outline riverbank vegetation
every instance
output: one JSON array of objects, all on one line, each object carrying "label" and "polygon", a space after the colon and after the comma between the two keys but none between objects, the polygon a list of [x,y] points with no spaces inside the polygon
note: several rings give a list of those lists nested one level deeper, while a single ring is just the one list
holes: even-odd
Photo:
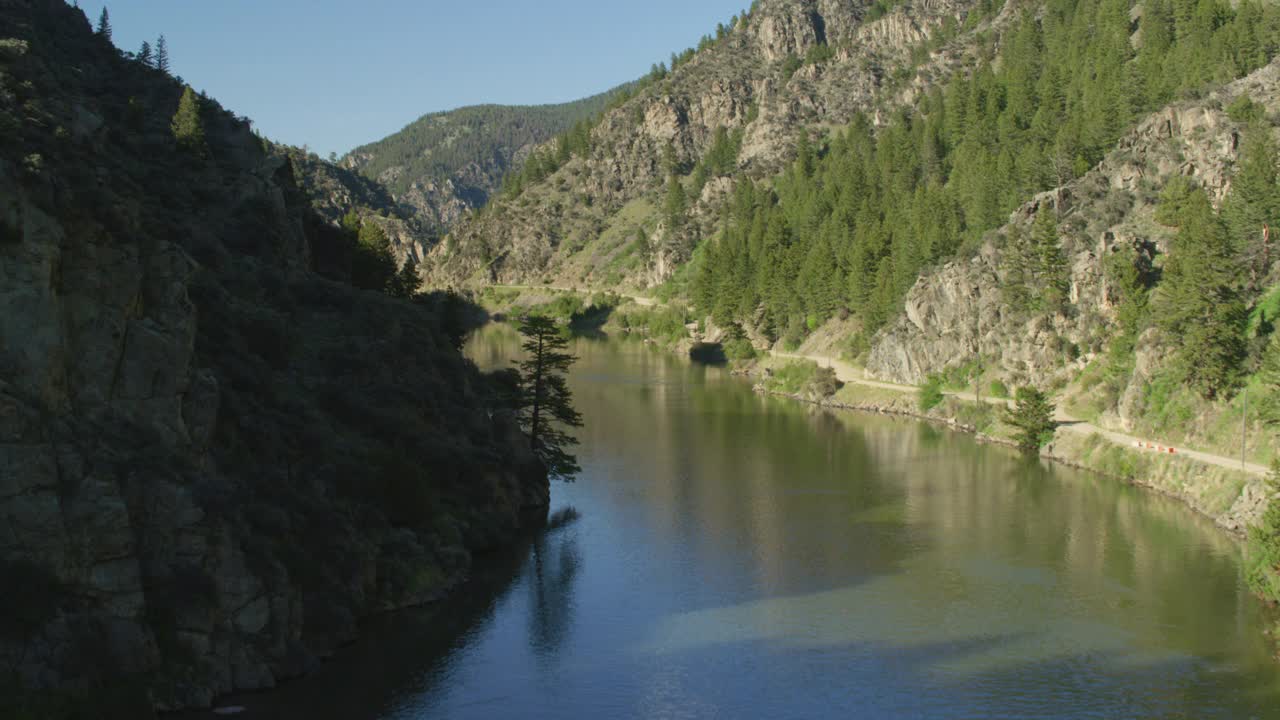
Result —
[{"label": "riverbank vegetation", "polygon": [[1055,407],[1045,393],[1035,388],[1026,387],[1017,389],[1015,406],[1006,412],[1004,420],[1015,429],[1014,437],[1019,447],[1025,451],[1038,452],[1041,447],[1053,439],[1055,427],[1053,419]]}]

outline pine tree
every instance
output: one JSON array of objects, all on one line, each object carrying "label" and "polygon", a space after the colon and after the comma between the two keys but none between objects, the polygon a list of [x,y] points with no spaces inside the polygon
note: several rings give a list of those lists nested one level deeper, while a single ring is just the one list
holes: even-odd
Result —
[{"label": "pine tree", "polygon": [[170,72],[170,57],[165,36],[162,33],[158,38],[156,44],[156,50],[155,67],[166,74]]},{"label": "pine tree", "polygon": [[1006,412],[1004,421],[1015,428],[1015,440],[1022,449],[1029,452],[1034,452],[1052,439],[1055,428],[1053,418],[1055,406],[1042,391],[1031,387],[1024,387],[1017,390],[1015,408]]},{"label": "pine tree", "polygon": [[150,43],[144,40],[137,55],[137,60],[148,67],[154,67],[153,62],[154,60]]},{"label": "pine tree", "polygon": [[110,21],[108,8],[104,6],[99,19],[96,33],[108,41],[112,40],[112,27]]},{"label": "pine tree", "polygon": [[641,257],[647,261],[651,258],[652,250],[649,237],[642,226],[637,226],[635,233],[634,244],[635,250]]},{"label": "pine tree", "polygon": [[1222,216],[1228,227],[1244,267],[1248,272],[1250,288],[1256,288],[1269,271],[1273,254],[1270,244],[1270,231],[1280,217],[1280,193],[1277,151],[1269,127],[1254,126],[1247,131],[1243,142],[1239,167],[1233,178],[1232,190],[1223,208]]},{"label": "pine tree", "polygon": [[201,101],[192,88],[187,85],[180,100],[178,109],[172,120],[171,128],[179,146],[197,158],[204,158],[207,154],[205,132],[201,115]]},{"label": "pine tree", "polygon": [[664,148],[663,155],[662,164],[664,171],[670,175],[678,175],[682,173],[683,167],[672,142],[668,142]]},{"label": "pine tree", "polygon": [[390,249],[390,242],[382,228],[375,222],[370,221],[361,223],[357,236],[357,255],[353,270],[353,281],[359,287],[396,294],[397,267]]},{"label": "pine tree", "polygon": [[680,179],[676,174],[672,173],[668,179],[668,185],[664,207],[664,213],[667,224],[668,233],[672,234],[676,232],[684,225],[687,208],[687,199],[685,191]]},{"label": "pine tree", "polygon": [[528,433],[534,452],[546,467],[550,477],[570,481],[581,471],[576,458],[566,450],[578,441],[565,429],[582,427],[582,418],[572,405],[572,398],[565,375],[577,358],[567,352],[568,337],[550,318],[532,315],[523,320],[519,329],[524,338],[522,346],[528,356],[520,363],[521,385],[520,420]]},{"label": "pine tree", "polygon": [[1002,258],[1003,277],[1001,283],[1004,304],[1016,312],[1026,310],[1038,311],[1040,297],[1032,288],[1035,275],[1036,260],[1034,251],[1021,227],[1015,224],[1010,227]]},{"label": "pine tree", "polygon": [[1055,311],[1061,310],[1068,300],[1070,282],[1067,261],[1060,242],[1055,211],[1047,207],[1042,207],[1037,213],[1031,229],[1031,244],[1034,249],[1036,260],[1035,272],[1038,288],[1043,296],[1046,308]]},{"label": "pine tree", "polygon": [[1239,379],[1240,365],[1246,350],[1243,335],[1247,314],[1239,292],[1238,265],[1228,234],[1202,191],[1198,190],[1186,198],[1177,218],[1179,231],[1165,265],[1157,317],[1163,330],[1182,342],[1176,365],[1188,383],[1211,399],[1232,388]]},{"label": "pine tree", "polygon": [[412,298],[419,293],[424,282],[418,272],[418,262],[410,256],[406,261],[398,273],[395,284],[395,294],[400,297],[407,298]]}]

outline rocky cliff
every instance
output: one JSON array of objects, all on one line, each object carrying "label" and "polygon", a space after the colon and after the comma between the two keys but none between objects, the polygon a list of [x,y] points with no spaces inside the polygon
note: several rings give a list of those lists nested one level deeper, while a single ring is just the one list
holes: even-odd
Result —
[{"label": "rocky cliff", "polygon": [[[1114,334],[1119,300],[1116,289],[1109,284],[1105,264],[1109,255],[1130,253],[1150,269],[1160,266],[1175,230],[1154,220],[1159,193],[1173,178],[1186,177],[1207,191],[1213,203],[1219,206],[1230,190],[1244,124],[1231,120],[1225,108],[1245,96],[1270,115],[1280,109],[1280,65],[1275,62],[1198,100],[1177,103],[1150,115],[1120,141],[1104,161],[1079,179],[1028,201],[973,257],[952,262],[923,274],[906,299],[901,317],[878,335],[867,360],[867,369],[878,377],[911,384],[979,355],[997,364],[989,371],[1010,385],[1065,386],[1105,349]],[[1027,232],[1041,205],[1057,210],[1060,237],[1070,265],[1070,302],[1062,312],[1030,314],[1007,303],[1002,291],[1010,282],[1005,242],[1013,230]],[[1150,332],[1138,348],[1137,374],[1130,379],[1135,392],[1148,378],[1146,374],[1172,349]],[[1121,415],[1134,409],[1120,406]]]},{"label": "rocky cliff", "polygon": [[[690,256],[689,239],[713,235],[719,209],[732,185],[726,181],[708,183],[693,201],[693,227],[677,233],[666,230],[659,210],[670,159],[683,168],[692,167],[709,151],[719,127],[743,133],[736,175],[758,179],[771,175],[793,157],[798,137],[845,124],[858,112],[880,117],[909,102],[932,81],[968,65],[982,47],[975,39],[1008,21],[1004,14],[970,25],[956,39],[926,51],[923,43],[945,25],[960,26],[976,5],[966,0],[912,0],[874,18],[869,4],[855,0],[763,0],[724,35],[657,82],[647,84],[630,100],[605,114],[591,134],[591,151],[573,158],[550,177],[516,197],[500,197],[475,219],[458,227],[433,254],[436,283],[554,281],[560,283],[619,284],[640,289],[663,282]],[[635,257],[632,240],[642,232],[652,250],[646,257]],[[915,67],[910,74],[894,77],[890,73],[903,67]]]},{"label": "rocky cliff", "polygon": [[271,152],[287,159],[292,165],[299,185],[309,199],[316,213],[333,227],[340,227],[342,218],[349,212],[355,211],[363,221],[376,223],[387,237],[396,260],[401,265],[410,260],[420,264],[438,241],[439,230],[430,213],[424,214],[398,203],[389,190],[380,183],[342,166],[328,162],[299,148],[272,144]]},{"label": "rocky cliff", "polygon": [[[1243,5],[1202,29],[1203,47],[1183,28],[1167,55],[1192,71],[1177,75],[1142,49],[1147,32],[1160,37],[1159,15],[1145,28],[1142,4],[1114,13],[1086,3],[1047,8],[1039,2],[975,3],[947,0],[871,4],[852,0],[763,0],[671,70],[642,81],[632,98],[604,114],[587,143],[547,174],[496,200],[431,250],[428,271],[436,285],[535,284],[648,291],[694,303],[699,319],[735,324],[758,345],[798,344],[863,362],[872,376],[912,384],[943,373],[953,382],[1049,388],[1083,417],[1125,430],[1139,429],[1220,451],[1231,446],[1244,403],[1175,389],[1170,361],[1180,340],[1160,331],[1163,267],[1177,228],[1155,219],[1162,192],[1185,179],[1221,208],[1230,190],[1245,126],[1275,127],[1278,87],[1268,39],[1249,37],[1270,22],[1268,9]],[[1043,283],[1015,282],[1014,237],[1028,237],[1039,210],[1055,219],[1047,252],[1065,267],[1065,301],[1050,309],[1010,291]],[[1254,314],[1236,375],[1254,383],[1280,293],[1276,263],[1253,262],[1241,308]],[[1067,82],[1069,54],[1058,54],[1018,91],[1012,64],[1051,56],[1055,48],[1077,47],[1106,54]],[[1115,272],[1138,275],[1133,337],[1120,337],[1123,292]],[[1257,202],[1256,228],[1233,239],[1241,255],[1267,256],[1250,248],[1268,225],[1268,200]],[[706,165],[726,131],[733,140],[731,167]],[[1268,435],[1251,415],[1255,459],[1269,459]],[[1169,86],[1144,98],[1130,85],[1144,77]],[[1113,114],[1098,109],[1107,97],[1118,100]],[[757,211],[777,204],[783,218]]]},{"label": "rocky cliff", "polygon": [[[304,670],[354,634],[363,615],[436,597],[467,568],[470,554],[511,537],[547,500],[547,480],[512,420],[491,407],[489,383],[457,352],[429,308],[356,290],[344,283],[336,235],[311,214],[287,161],[269,154],[247,124],[206,99],[202,109],[208,152],[180,149],[168,127],[183,89],[166,75],[126,59],[91,30],[82,12],[58,0],[0,0],[0,588],[0,686],[15,678],[26,691],[134,687],[145,705],[166,708],[207,705],[220,692],[264,688]],[[0,715],[20,694],[5,686]]]}]

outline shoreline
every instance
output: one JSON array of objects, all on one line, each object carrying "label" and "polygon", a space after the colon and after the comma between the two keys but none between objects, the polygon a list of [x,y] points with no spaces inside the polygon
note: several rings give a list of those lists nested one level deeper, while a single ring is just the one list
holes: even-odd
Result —
[{"label": "shoreline", "polygon": [[[1055,434],[1055,439],[1041,449],[1037,457],[1077,470],[1086,471],[1107,479],[1137,487],[1177,501],[1199,517],[1208,520],[1224,535],[1241,545],[1247,539],[1248,523],[1239,522],[1240,516],[1250,513],[1224,514],[1213,510],[1195,496],[1174,490],[1170,482],[1174,478],[1185,479],[1187,475],[1173,470],[1185,470],[1192,476],[1199,474],[1207,481],[1227,480],[1236,475],[1244,476],[1246,491],[1250,486],[1246,474],[1217,468],[1185,457],[1171,458],[1166,456],[1144,454],[1113,444],[1097,435],[1077,436]],[[983,432],[953,416],[941,416],[880,402],[853,403],[829,398],[820,400],[800,394],[768,389],[758,382],[752,388],[759,394],[782,398],[825,409],[906,418],[939,426],[973,437],[977,442],[1015,449],[1019,446],[1009,439]],[[1136,460],[1158,460],[1163,462],[1138,462],[1134,465],[1166,471],[1158,474],[1160,479],[1146,479],[1141,471],[1130,474],[1116,472],[1100,463],[1090,463],[1090,459],[1100,449],[1131,455]],[[1257,497],[1258,513],[1265,509],[1267,496]],[[747,379],[755,378],[752,373],[737,373]],[[1076,450],[1072,455],[1060,451],[1069,448]],[[1077,447],[1071,440],[1076,440],[1086,447]],[[1255,504],[1255,500],[1245,499],[1244,503]],[[1094,444],[1095,437],[1098,447],[1088,447]]]},{"label": "shoreline", "polygon": [[[1250,527],[1258,525],[1271,499],[1277,494],[1270,484],[1270,473],[1257,465],[1246,469],[1194,457],[1203,454],[1191,451],[1171,456],[1147,452],[1119,440],[1111,431],[1093,427],[1081,420],[1079,425],[1060,419],[1054,439],[1040,451],[1039,457],[1126,484],[1137,486],[1176,500],[1238,542],[1245,540]],[[829,408],[911,418],[947,427],[974,437],[980,442],[1017,447],[1010,439],[978,430],[955,412],[958,408],[980,406],[964,392],[946,392],[944,402],[934,411],[920,411],[917,406],[917,389],[885,382],[842,378],[852,371],[845,363],[826,357],[827,366],[839,367],[837,376],[844,388],[861,388],[874,399],[863,401],[832,397],[819,400],[801,395],[757,386],[755,390]],[[684,338],[651,339],[640,327],[620,327],[607,321],[596,329],[607,337],[622,340],[637,340],[692,362],[691,350],[706,343],[690,326]],[[769,349],[759,357],[735,367],[731,360],[721,365],[759,386],[761,362],[807,362],[822,365],[817,358]],[[1007,406],[1008,398],[995,401],[983,397],[984,405]],[[576,291],[552,288],[551,294],[572,293]],[[652,309],[652,301],[639,307]],[[951,414],[941,414],[948,407]]]}]

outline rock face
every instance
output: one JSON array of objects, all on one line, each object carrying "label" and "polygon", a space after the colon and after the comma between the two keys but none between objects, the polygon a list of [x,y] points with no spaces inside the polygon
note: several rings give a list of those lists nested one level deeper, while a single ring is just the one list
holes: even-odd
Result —
[{"label": "rock face", "polygon": [[[718,127],[743,133],[738,167],[749,177],[767,177],[792,158],[799,135],[845,124],[858,113],[874,113],[913,99],[912,88],[970,63],[974,44],[958,41],[933,52],[920,64],[917,77],[896,88],[887,83],[885,69],[907,64],[913,50],[946,21],[961,21],[975,4],[967,0],[913,0],[876,19],[868,19],[869,5],[853,0],[763,0],[720,39],[662,79],[644,86],[633,98],[606,113],[592,132],[592,150],[585,156],[574,156],[559,171],[515,197],[498,198],[484,213],[458,226],[432,254],[434,279],[439,285],[494,281],[516,283],[534,280],[644,287],[664,280],[689,257],[692,238],[712,235],[722,193],[694,204],[693,227],[681,233],[661,233],[659,227],[668,146],[681,167],[690,168],[709,150]],[[637,230],[660,240],[642,263],[624,263]],[[801,62],[820,44],[830,49],[830,58],[816,63]],[[974,32],[989,30],[992,21],[978,25]]]},{"label": "rock face", "polygon": [[157,708],[205,706],[220,692],[268,687],[307,668],[354,634],[361,616],[438,597],[467,568],[470,553],[509,539],[547,503],[546,477],[510,416],[492,407],[488,382],[459,356],[429,309],[356,290],[311,270],[332,253],[333,232],[309,211],[288,162],[268,154],[246,124],[206,101],[207,161],[180,151],[167,128],[182,89],[170,77],[125,59],[92,32],[82,12],[59,0],[0,0],[0,588],[0,673],[31,689],[83,689],[129,681],[145,689]]},{"label": "rock face", "polygon": [[[402,265],[409,260],[421,263],[437,242],[438,234],[433,229],[435,222],[415,212],[405,211],[384,186],[344,167],[327,162],[298,148],[273,145],[272,152],[292,163],[299,184],[310,200],[315,211],[333,227],[340,227],[342,218],[349,212],[354,210],[363,221],[376,223],[387,236],[397,263]],[[465,207],[459,207],[458,214],[465,212]]]},{"label": "rock face", "polygon": [[[1150,268],[1167,248],[1173,229],[1160,226],[1151,219],[1159,189],[1173,176],[1190,176],[1218,205],[1228,193],[1241,129],[1222,109],[1244,94],[1270,112],[1280,109],[1280,64],[1273,63],[1199,101],[1170,106],[1151,115],[1125,137],[1100,165],[1072,184],[1033,199],[1013,214],[1008,225],[975,257],[925,273],[908,294],[902,316],[876,337],[866,367],[877,377],[914,385],[926,377],[972,360],[978,351],[989,362],[998,362],[998,375],[1011,386],[1029,383],[1043,387],[1070,382],[1108,341],[1117,318],[1114,292],[1108,285],[1103,263],[1108,255],[1129,248]],[[1061,199],[1059,234],[1071,266],[1070,307],[1063,313],[1030,317],[1005,303],[1001,296],[1004,273],[999,245],[1014,225],[1027,229],[1041,205],[1052,207]],[[1159,356],[1169,350],[1150,336],[1139,344],[1139,361],[1119,411],[1122,425],[1136,413],[1136,397],[1154,363],[1143,359],[1144,354]]]}]

